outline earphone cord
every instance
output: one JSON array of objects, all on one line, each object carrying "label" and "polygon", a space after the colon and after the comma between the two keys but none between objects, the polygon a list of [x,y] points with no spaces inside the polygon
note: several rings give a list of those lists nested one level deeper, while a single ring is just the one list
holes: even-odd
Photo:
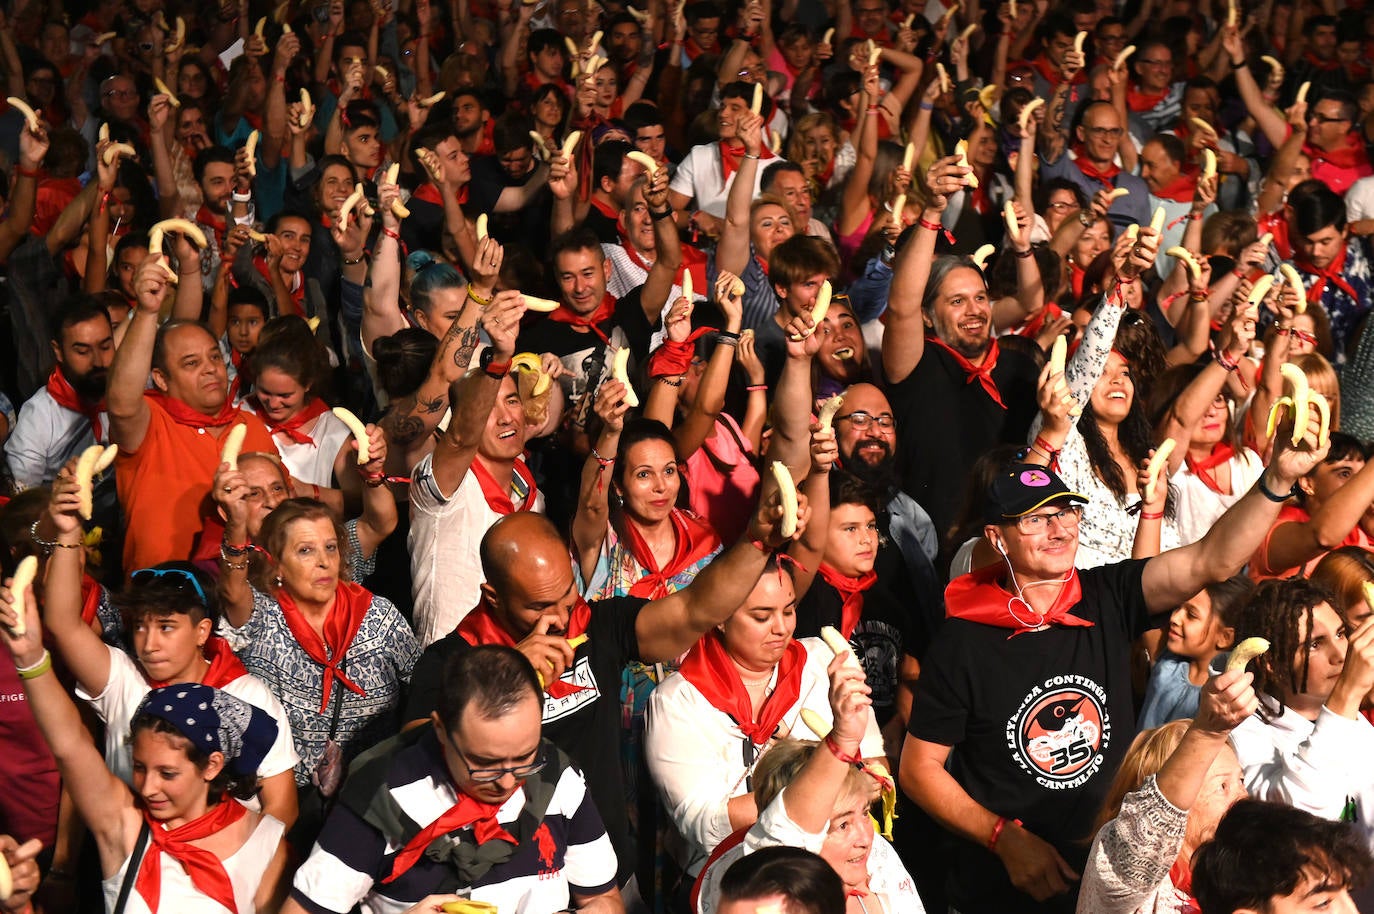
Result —
[{"label": "earphone cord", "polygon": [[[1009,613],[1016,622],[1024,627],[1033,629],[1038,628],[1044,624],[1045,614],[1036,612],[1024,597],[1024,590],[1037,586],[1056,585],[1062,586],[1070,580],[1074,573],[1074,568],[1070,570],[1063,579],[1056,579],[1033,581],[1027,583],[1024,589],[1018,580],[1014,569],[1007,554],[1004,549],[999,549],[1002,553],[1004,562],[1007,566],[1012,584],[1016,591],[1016,596],[1008,601],[1007,608]],[[1020,617],[1012,607],[1015,602],[1020,603],[1039,618],[1032,623],[1028,623]]]}]

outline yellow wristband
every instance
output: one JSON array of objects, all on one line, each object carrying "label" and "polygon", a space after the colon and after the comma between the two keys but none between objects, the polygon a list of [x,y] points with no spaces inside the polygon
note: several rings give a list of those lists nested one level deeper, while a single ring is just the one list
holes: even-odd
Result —
[{"label": "yellow wristband", "polygon": [[30,680],[35,679],[51,671],[52,667],[52,660],[50,652],[45,649],[42,659],[36,664],[30,667],[24,668],[18,668],[17,672],[21,680]]}]

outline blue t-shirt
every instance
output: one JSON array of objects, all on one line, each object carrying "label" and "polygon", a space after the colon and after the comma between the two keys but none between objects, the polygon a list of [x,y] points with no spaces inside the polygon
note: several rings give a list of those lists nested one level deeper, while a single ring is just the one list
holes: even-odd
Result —
[{"label": "blue t-shirt", "polygon": [[1140,730],[1155,728],[1173,720],[1194,717],[1198,710],[1201,687],[1189,682],[1190,661],[1167,652],[1161,655],[1151,672],[1139,720]]}]

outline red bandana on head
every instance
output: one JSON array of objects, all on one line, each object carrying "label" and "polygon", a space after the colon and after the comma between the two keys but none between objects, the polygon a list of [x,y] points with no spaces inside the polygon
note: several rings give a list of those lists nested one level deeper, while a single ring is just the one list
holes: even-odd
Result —
[{"label": "red bandana on head", "polygon": [[46,383],[46,390],[55,402],[64,408],[82,415],[89,422],[93,437],[98,442],[103,441],[104,431],[99,415],[107,408],[103,399],[95,403],[87,402],[81,398],[67,380],[60,366],[55,366],[49,376]]},{"label": "red bandana on head", "polygon": [[783,717],[799,698],[802,674],[807,658],[806,650],[796,640],[789,643],[778,665],[776,687],[760,708],[758,721],[754,721],[751,700],[738,671],[728,654],[719,633],[714,630],[701,638],[684,659],[679,671],[718,710],[728,715],[755,745],[762,746],[772,738]]},{"label": "red bandana on head", "polygon": [[932,344],[948,353],[965,373],[967,384],[979,383],[992,400],[1003,409],[1007,408],[1001,397],[992,375],[999,357],[999,347],[997,341],[993,339],[981,365],[975,365],[967,358],[933,334],[927,334],[925,340],[928,345]]},{"label": "red bandana on head", "polygon": [[1019,597],[1009,592],[998,583],[1003,566],[991,565],[953,579],[944,592],[947,618],[955,618],[1014,630],[1011,636],[1035,630],[1043,625],[1060,625],[1070,627],[1092,627],[1094,623],[1069,614],[1082,599],[1081,584],[1076,569],[1072,570],[1054,602],[1042,620],[1036,621],[1037,614]]},{"label": "red bandana on head", "polygon": [[[318,397],[313,397],[296,414],[276,425],[269,424],[264,420],[270,434],[281,434],[290,439],[293,443],[315,445],[316,443],[312,437],[300,431],[303,426],[329,410],[328,405]],[[261,418],[264,414],[261,403],[254,397],[254,408]]]},{"label": "red bandana on head", "polygon": [[149,829],[150,843],[137,872],[134,888],[155,914],[159,909],[161,885],[161,854],[167,854],[184,869],[197,889],[216,902],[233,912],[238,912],[233,886],[219,858],[212,852],[190,843],[211,836],[239,821],[246,813],[246,807],[226,796],[205,814],[177,828],[168,830],[144,810],[144,819]]},{"label": "red bandana on head", "polygon": [[1219,494],[1229,494],[1222,491],[1219,483],[1211,471],[1218,466],[1227,463],[1235,454],[1235,448],[1224,440],[1214,445],[1208,457],[1196,461],[1190,454],[1185,457],[1185,463],[1188,468],[1208,489]]},{"label": "red bandana on head", "polygon": [[644,575],[630,589],[628,595],[653,600],[669,595],[668,581],[707,556],[720,544],[718,538],[710,525],[675,507],[669,514],[675,541],[672,558],[660,569],[651,549],[633,520],[625,518],[625,542],[638,565],[644,570]]},{"label": "red bandana on head", "polygon": [[240,410],[227,398],[220,410],[215,415],[207,415],[193,408],[181,400],[170,397],[159,391],[145,391],[144,396],[157,404],[176,422],[181,425],[194,428],[221,427],[233,423],[239,418]]},{"label": "red bandana on head", "polygon": [[565,304],[560,304],[558,309],[548,314],[549,319],[558,322],[584,328],[595,334],[605,343],[609,344],[609,336],[598,325],[613,319],[617,302],[616,298],[607,292],[594,312],[586,316],[580,315]]},{"label": "red bandana on head", "polygon": [[[479,605],[469,612],[456,629],[457,634],[473,646],[493,644],[516,648],[516,639],[492,615],[484,599]],[[570,611],[564,637],[572,639],[584,634],[589,623],[591,612],[589,605],[579,596]],[[580,691],[584,688],[561,680],[555,680],[544,684],[545,691],[553,698],[559,699]]]},{"label": "red bandana on head", "polygon": [[521,506],[518,510],[524,511],[531,510],[538,490],[532,472],[521,458],[517,457],[513,463],[511,486],[504,490],[479,458],[473,460],[470,467],[481,488],[488,506],[497,514],[508,515],[516,512],[512,496],[512,491],[518,496],[523,489],[524,495]]},{"label": "red bandana on head", "polygon": [[418,861],[430,844],[439,838],[454,831],[471,826],[474,830],[474,837],[479,846],[492,839],[502,840],[514,845],[518,844],[517,839],[502,827],[495,819],[501,804],[485,803],[459,791],[457,803],[412,838],[395,857],[390,874],[382,880],[383,884],[392,882],[404,874]]},{"label": "red bandana on head", "polygon": [[818,567],[818,574],[839,593],[843,601],[841,620],[839,631],[847,640],[851,636],[861,618],[864,602],[864,593],[873,586],[877,579],[876,573],[872,570],[857,578],[842,574],[831,566],[823,562]]},{"label": "red bandana on head", "polygon": [[323,640],[313,629],[284,587],[277,590],[276,598],[292,635],[309,657],[323,668],[321,704],[318,712],[324,714],[328,708],[334,680],[356,694],[365,696],[366,692],[339,669],[360,628],[372,601],[372,594],[359,585],[340,581],[336,587],[335,602],[325,622]]}]

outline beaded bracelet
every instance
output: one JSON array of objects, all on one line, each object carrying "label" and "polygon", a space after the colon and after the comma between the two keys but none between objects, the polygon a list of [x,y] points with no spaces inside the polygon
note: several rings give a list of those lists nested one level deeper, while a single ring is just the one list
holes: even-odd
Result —
[{"label": "beaded bracelet", "polygon": [[51,555],[54,548],[75,549],[83,548],[83,544],[64,543],[57,541],[48,541],[41,538],[38,533],[38,526],[42,518],[33,521],[30,527],[30,536],[33,542],[39,547],[44,550],[45,555]]}]

